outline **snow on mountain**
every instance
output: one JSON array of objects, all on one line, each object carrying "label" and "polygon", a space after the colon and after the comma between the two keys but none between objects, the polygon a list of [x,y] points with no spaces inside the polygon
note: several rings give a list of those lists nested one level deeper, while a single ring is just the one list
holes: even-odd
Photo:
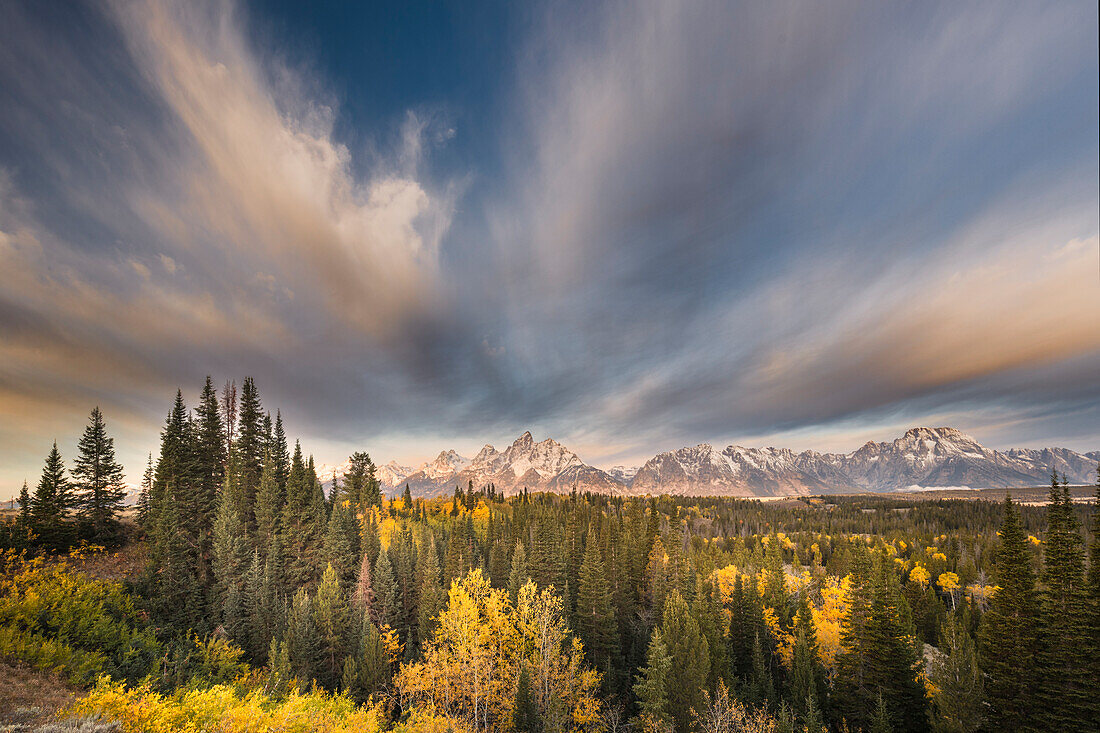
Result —
[{"label": "snow on mountain", "polygon": [[[859,491],[897,491],[920,487],[958,487],[985,488],[1033,486],[1047,483],[1052,468],[1076,484],[1094,484],[1100,451],[1082,454],[1063,448],[992,450],[954,428],[917,427],[891,442],[870,442],[849,453],[795,452],[787,448],[730,446],[720,450],[707,443],[660,453],[640,467],[616,466],[606,471],[586,464],[574,452],[551,438],[538,442],[526,431],[503,451],[486,444],[471,460],[449,449],[415,469],[392,461],[377,468],[384,491],[392,493],[408,484],[415,495],[434,496],[450,494],[456,487],[495,485],[497,490],[511,495],[522,490],[566,492],[573,490],[618,494],[676,494],[746,496],[780,496]],[[327,487],[334,471],[341,477],[350,464],[318,467],[318,475]]]},{"label": "snow on mountain", "polygon": [[406,477],[413,473],[415,469],[413,467],[401,465],[391,460],[390,462],[377,468],[377,478],[383,486],[394,487],[403,483]]},{"label": "snow on mountain", "polygon": [[[511,494],[520,491],[525,487],[532,491],[570,491],[575,483],[579,491],[600,491],[606,493],[620,490],[624,485],[601,470],[585,464],[575,453],[551,438],[536,443],[530,432],[525,432],[503,451],[498,451],[493,445],[485,445],[473,459],[466,459],[452,451],[443,452],[431,463],[404,477],[399,484],[408,484],[413,494],[433,496],[450,493],[457,486],[466,487],[471,481],[479,489],[491,483],[500,491]],[[383,483],[390,489],[396,485]]]},{"label": "snow on mountain", "polygon": [[631,483],[629,493],[678,493],[758,496],[857,491],[897,491],[913,486],[967,486],[975,488],[1029,486],[1046,483],[1052,468],[1064,474],[1073,483],[1092,483],[1100,453],[1084,455],[1062,448],[1008,450],[1003,452],[988,449],[969,436],[953,428],[920,428],[909,429],[903,436],[891,442],[870,442],[849,454],[822,454],[812,451],[794,453],[788,449],[730,446],[719,452],[706,443],[660,454],[640,468]]},{"label": "snow on mountain", "polygon": [[607,474],[617,481],[624,484],[629,484],[640,469],[640,466],[635,466],[615,465],[606,470]]}]

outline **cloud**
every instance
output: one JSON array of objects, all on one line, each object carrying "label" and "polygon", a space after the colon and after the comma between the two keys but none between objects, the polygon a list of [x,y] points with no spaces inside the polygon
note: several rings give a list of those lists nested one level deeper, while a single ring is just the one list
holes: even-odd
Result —
[{"label": "cloud", "polygon": [[481,152],[459,124],[462,100],[433,100],[394,116],[388,129],[357,129],[325,77],[291,65],[250,31],[256,21],[236,2],[117,0],[102,5],[12,6],[0,27],[0,434],[5,465],[35,465],[53,425],[77,425],[96,401],[147,445],[176,385],[196,387],[204,376],[255,375],[266,399],[316,446],[438,449],[437,440],[478,445],[528,428],[584,446],[586,457],[642,456],[687,442],[753,437],[827,441],[943,416],[978,435],[1032,442],[1049,433],[1087,443],[1096,433],[1082,415],[1100,405],[1098,294],[1096,9],[1080,3],[1004,12],[995,4],[769,3],[625,1],[537,7],[511,42],[518,51],[500,115],[475,121],[497,158],[470,170],[463,154],[437,162],[440,147]]}]

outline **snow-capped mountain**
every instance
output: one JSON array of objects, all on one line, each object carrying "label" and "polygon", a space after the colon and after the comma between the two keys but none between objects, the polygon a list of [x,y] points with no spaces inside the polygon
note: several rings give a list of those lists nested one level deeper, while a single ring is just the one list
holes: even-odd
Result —
[{"label": "snow-capped mountain", "polygon": [[406,466],[399,464],[395,461],[391,461],[386,464],[377,468],[377,477],[383,486],[396,486],[402,483],[415,469],[410,466]]},{"label": "snow-capped mountain", "polygon": [[640,469],[640,466],[633,466],[617,465],[610,468],[606,471],[611,477],[623,484],[629,484]]},{"label": "snow-capped mountain", "polygon": [[[732,445],[720,450],[706,443],[658,454],[640,467],[617,466],[604,470],[586,464],[574,452],[551,438],[537,443],[527,431],[502,451],[486,444],[471,460],[449,449],[415,469],[392,461],[379,467],[377,475],[386,493],[395,493],[408,484],[414,496],[448,495],[457,486],[482,488],[491,483],[500,491],[511,495],[521,490],[567,492],[573,490],[618,494],[676,494],[746,496],[779,496],[860,491],[894,491],[917,487],[958,486],[981,488],[1037,486],[1047,483],[1052,468],[1076,484],[1094,484],[1100,451],[1082,454],[1063,448],[991,450],[955,428],[912,428],[898,439],[886,442],[870,442],[849,453],[796,452],[785,448],[756,448]],[[318,475],[327,488],[333,472],[342,477],[349,464],[318,467]]]},{"label": "snow-capped mountain", "polygon": [[466,459],[452,450],[441,453],[434,461],[394,483],[383,482],[384,487],[392,490],[408,484],[413,494],[432,496],[450,493],[457,486],[465,487],[472,481],[477,488],[493,483],[497,490],[510,494],[521,490],[525,487],[532,491],[570,491],[575,484],[580,491],[600,491],[606,493],[622,490],[623,485],[605,472],[584,463],[575,453],[552,439],[535,442],[530,432],[525,432],[503,451],[498,451],[493,445],[485,445],[473,459]]},{"label": "snow-capped mountain", "polygon": [[857,491],[894,491],[911,487],[966,486],[976,488],[1043,485],[1048,480],[1051,468],[1065,474],[1072,483],[1093,483],[1100,453],[1083,455],[1063,448],[1017,449],[1002,452],[988,449],[955,428],[913,428],[892,442],[870,442],[849,454],[824,454],[811,451],[796,453],[788,449],[730,446],[719,452],[707,443],[660,454],[640,468],[630,485],[630,493],[678,493],[740,495],[781,495]]}]

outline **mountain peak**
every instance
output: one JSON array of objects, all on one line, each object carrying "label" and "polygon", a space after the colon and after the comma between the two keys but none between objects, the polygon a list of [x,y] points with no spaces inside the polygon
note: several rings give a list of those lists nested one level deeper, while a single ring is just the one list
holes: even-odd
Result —
[{"label": "mountain peak", "polygon": [[522,447],[533,445],[533,437],[530,431],[526,431],[514,441],[513,446]]}]

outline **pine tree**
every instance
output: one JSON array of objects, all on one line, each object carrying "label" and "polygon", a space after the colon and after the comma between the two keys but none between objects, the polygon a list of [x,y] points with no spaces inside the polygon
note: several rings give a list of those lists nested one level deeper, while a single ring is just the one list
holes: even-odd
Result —
[{"label": "pine tree", "polygon": [[221,610],[222,620],[228,624],[226,603],[230,593],[235,592],[239,596],[247,566],[249,554],[248,542],[244,530],[244,524],[237,511],[237,503],[234,496],[236,481],[235,475],[231,472],[226,478],[214,525],[213,544],[214,607]]},{"label": "pine tree", "polygon": [[71,485],[66,475],[63,461],[55,441],[46,459],[41,478],[30,501],[29,515],[31,528],[40,543],[46,546],[60,549],[68,546],[72,539],[72,531],[68,521],[72,512],[73,502]]},{"label": "pine tree", "polygon": [[809,702],[813,703],[813,713],[819,716],[827,701],[827,687],[824,667],[821,662],[816,629],[807,591],[803,591],[799,600],[799,608],[795,621],[794,634],[796,639],[792,657],[792,670],[789,698],[797,717],[805,723],[811,714]]},{"label": "pine tree", "polygon": [[532,690],[530,673],[526,664],[522,664],[518,678],[513,709],[513,728],[520,733],[539,733],[541,726],[537,707]]},{"label": "pine tree", "polygon": [[661,637],[667,646],[672,663],[668,675],[668,686],[669,712],[678,733],[687,731],[692,719],[692,709],[701,710],[703,703],[702,693],[709,675],[709,652],[707,642],[679,591],[673,589],[666,598],[661,628]]},{"label": "pine tree", "polygon": [[288,448],[288,442],[281,416],[281,412],[277,411],[270,451],[273,464],[273,472],[280,496],[285,495],[286,484],[289,476],[291,457]]},{"label": "pine tree", "polygon": [[974,644],[966,628],[968,624],[951,616],[941,628],[940,647],[941,655],[934,660],[930,668],[929,679],[935,691],[933,695],[934,710],[933,729],[939,733],[971,733],[980,729],[983,722],[983,680],[978,664]]},{"label": "pine tree", "polygon": [[418,637],[422,645],[434,633],[436,622],[446,600],[446,593],[440,582],[440,573],[434,536],[430,541],[428,546],[418,555],[418,573],[420,580],[418,614]]},{"label": "pine tree", "polygon": [[594,532],[589,528],[579,576],[579,585],[577,597],[576,631],[585,646],[587,660],[600,671],[605,672],[605,687],[610,684],[610,674],[606,674],[616,667],[619,653],[618,629],[610,598],[609,587],[603,571],[604,566]]},{"label": "pine tree", "polygon": [[385,549],[381,549],[375,562],[374,583],[374,588],[376,596],[376,613],[375,622],[380,626],[387,625],[396,630],[400,627],[401,613],[397,582],[393,570],[388,553]]},{"label": "pine tree", "polygon": [[1035,715],[1038,708],[1035,692],[1038,655],[1039,615],[1032,561],[1017,508],[1008,495],[1004,504],[1004,520],[1000,531],[1001,541],[996,553],[994,579],[999,588],[993,596],[989,609],[982,619],[980,633],[980,663],[986,678],[985,684],[989,727],[996,730],[1029,730],[1035,727]]},{"label": "pine tree", "polygon": [[28,485],[25,479],[20,490],[18,502],[20,509],[19,515],[21,521],[28,524],[30,520],[31,500]]},{"label": "pine tree", "polygon": [[868,578],[861,560],[857,572],[860,588],[854,592],[849,608],[849,618],[842,633],[843,652],[838,658],[839,677],[836,697],[840,711],[850,725],[869,726],[875,713],[878,696],[882,696],[892,726],[900,731],[919,733],[928,729],[926,691],[920,680],[921,660],[914,629],[905,611],[894,571],[884,555],[879,555]]},{"label": "pine tree", "polygon": [[267,442],[263,423],[264,415],[258,391],[252,378],[247,376],[243,382],[240,393],[239,424],[238,434],[234,448],[237,460],[237,467],[244,506],[242,515],[251,531],[254,527],[254,508],[261,474],[264,451]]},{"label": "pine tree", "polygon": [[254,513],[256,524],[256,541],[258,545],[266,545],[276,533],[280,531],[280,522],[285,502],[282,488],[278,483],[276,462],[272,453],[268,450],[264,456]]},{"label": "pine tree", "polygon": [[333,565],[341,582],[344,587],[351,587],[356,581],[359,569],[360,550],[359,545],[359,534],[351,501],[341,500],[333,508],[326,531],[324,545],[324,555],[327,562]]},{"label": "pine tree", "polygon": [[343,659],[347,652],[348,624],[348,608],[341,589],[339,576],[330,563],[324,572],[314,600],[313,610],[315,626],[317,630],[320,649],[320,663],[318,669],[318,681],[329,689],[334,689],[342,677]]},{"label": "pine tree", "polygon": [[294,596],[289,610],[285,638],[290,664],[294,674],[303,688],[308,688],[309,682],[316,677],[320,653],[317,632],[313,617],[312,600],[308,591],[301,587]]},{"label": "pine tree", "polygon": [[1045,724],[1050,728],[1064,731],[1093,730],[1100,721],[1100,700],[1096,695],[1098,682],[1090,678],[1090,617],[1084,571],[1084,544],[1067,486],[1060,486],[1056,474],[1052,476],[1048,513],[1048,530],[1044,550],[1044,565],[1041,578],[1044,586],[1041,605],[1042,623],[1045,633],[1040,693]]},{"label": "pine tree", "polygon": [[121,509],[126,495],[122,466],[115,460],[114,439],[108,436],[101,411],[98,406],[92,409],[88,424],[78,444],[78,453],[72,473],[73,477],[74,502],[81,520],[88,525],[95,540],[104,541],[113,538],[118,530],[117,516]]},{"label": "pine tree", "polygon": [[198,562],[197,571],[201,583],[209,584],[209,566],[213,524],[218,502],[218,492],[224,483],[227,456],[224,451],[225,435],[218,398],[212,379],[208,376],[205,381],[196,412],[196,422],[194,430],[194,442],[195,480],[186,503],[181,506],[186,515],[192,541],[195,545]]},{"label": "pine tree", "polygon": [[665,643],[660,628],[653,632],[648,647],[645,666],[633,689],[637,699],[640,717],[649,719],[670,727],[673,721],[670,711],[669,691],[670,677],[673,660]]},{"label": "pine tree", "polygon": [[137,511],[136,518],[139,526],[147,532],[151,529],[151,495],[153,490],[154,474],[154,469],[152,456],[151,452],[148,457],[147,466],[144,473],[137,502]]},{"label": "pine tree", "polygon": [[526,554],[523,544],[520,541],[516,546],[511,559],[511,569],[509,577],[509,596],[514,604],[517,601],[519,590],[528,582],[529,578],[527,569]]},{"label": "pine tree", "polygon": [[766,708],[772,705],[775,699],[775,688],[774,677],[770,663],[766,656],[759,631],[755,636],[752,651],[752,679],[748,696],[751,702],[759,707]]},{"label": "pine tree", "polygon": [[314,502],[314,487],[303,459],[300,444],[296,445],[287,484],[287,493],[280,525],[282,536],[282,544],[287,560],[286,577],[294,588],[312,583],[316,577],[320,544],[319,519]]},{"label": "pine tree", "polygon": [[389,681],[391,670],[388,654],[379,630],[370,620],[369,614],[354,611],[353,616],[358,627],[355,635],[354,654],[346,658],[341,686],[355,701],[365,703],[371,695],[379,693]]}]

